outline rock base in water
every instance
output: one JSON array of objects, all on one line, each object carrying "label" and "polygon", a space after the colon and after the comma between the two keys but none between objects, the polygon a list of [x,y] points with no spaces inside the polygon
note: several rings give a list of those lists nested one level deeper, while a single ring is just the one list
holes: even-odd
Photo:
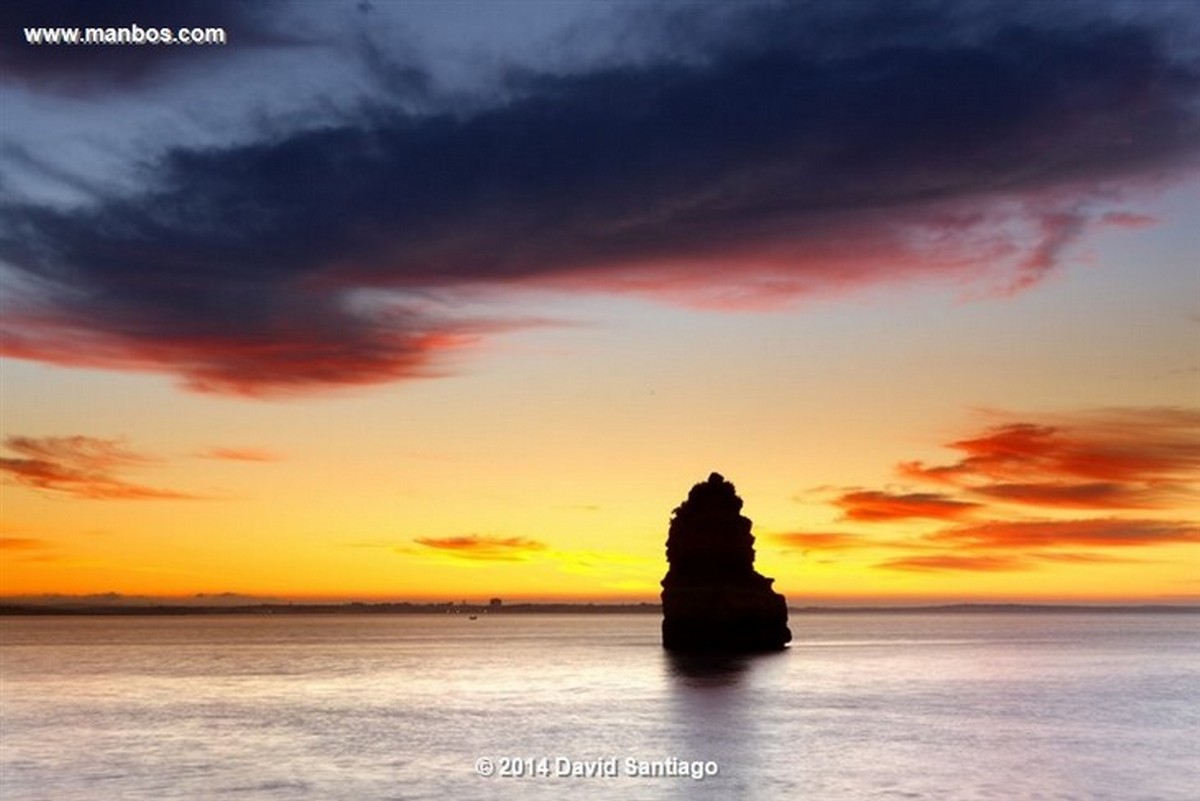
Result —
[{"label": "rock base in water", "polygon": [[751,521],[740,514],[742,503],[733,485],[714,472],[707,481],[693,486],[686,501],[674,511],[667,543],[668,572],[662,582],[663,624],[663,647],[677,651],[712,652],[746,652],[780,650],[792,639],[787,624],[786,599],[770,587],[774,581],[759,574],[753,568],[754,554]]}]

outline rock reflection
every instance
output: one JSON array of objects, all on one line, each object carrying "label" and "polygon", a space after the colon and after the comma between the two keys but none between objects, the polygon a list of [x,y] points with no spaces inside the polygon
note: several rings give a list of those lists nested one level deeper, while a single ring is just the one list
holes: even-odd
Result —
[{"label": "rock reflection", "polygon": [[[774,677],[789,651],[764,654],[702,654],[664,651],[663,662],[664,678],[670,684],[670,699],[665,720],[668,753],[688,761],[714,762],[718,767],[717,774],[688,787],[687,798],[721,799],[753,797],[758,778],[769,775],[772,762],[780,758],[775,745],[781,742],[773,723],[778,714],[783,701],[774,690]],[[783,797],[796,797],[788,792]]]},{"label": "rock reflection", "polygon": [[680,680],[691,686],[734,686],[740,684],[754,661],[760,655],[734,654],[716,654],[665,652],[668,670],[673,679]]},{"label": "rock reflection", "polygon": [[755,668],[760,668],[786,657],[786,651],[746,654],[664,652],[665,664],[671,678],[682,685],[695,687],[733,687],[743,684]]}]

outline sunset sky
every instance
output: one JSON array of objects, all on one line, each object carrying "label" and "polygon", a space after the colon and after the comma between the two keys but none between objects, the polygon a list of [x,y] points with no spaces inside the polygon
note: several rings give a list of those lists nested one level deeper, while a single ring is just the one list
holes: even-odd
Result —
[{"label": "sunset sky", "polygon": [[[238,594],[282,599],[459,600],[513,599],[656,600],[670,513],[692,485],[718,470],[736,485],[757,539],[758,566],[794,604],[987,601],[1200,603],[1200,6],[1194,2],[633,3],[629,2],[25,2],[4,5],[0,62],[0,596]],[[227,46],[55,47],[26,44],[25,26],[224,27]]]}]

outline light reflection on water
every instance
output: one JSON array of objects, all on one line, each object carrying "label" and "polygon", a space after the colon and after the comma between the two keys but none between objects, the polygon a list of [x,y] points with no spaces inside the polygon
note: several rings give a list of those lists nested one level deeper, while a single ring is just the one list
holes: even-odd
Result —
[{"label": "light reflection on water", "polygon": [[[794,644],[782,653],[731,659],[679,657],[661,651],[656,616],[489,616],[476,621],[432,616],[264,616],[157,618],[7,618],[0,620],[0,797],[5,801],[99,799],[560,799],[789,798],[1066,799],[1194,799],[1200,786],[1200,759],[1193,738],[1200,729],[1200,617],[1193,615],[855,615],[793,615]],[[552,775],[558,759],[714,760],[720,773],[708,778],[481,778],[473,768],[479,757],[545,759]]]}]

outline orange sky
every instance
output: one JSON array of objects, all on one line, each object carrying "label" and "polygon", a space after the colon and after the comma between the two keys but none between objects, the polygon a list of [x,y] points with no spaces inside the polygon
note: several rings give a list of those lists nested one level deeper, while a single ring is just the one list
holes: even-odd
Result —
[{"label": "orange sky", "polygon": [[184,48],[19,49],[5,73],[0,267],[0,596],[97,594],[347,599],[657,599],[670,511],[713,470],[735,483],[757,535],[758,566],[794,604],[1013,601],[1193,603],[1200,599],[1200,203],[1196,64],[1165,5],[1135,16],[1087,3],[1051,18],[1029,3],[923,21],[921,15],[860,20],[870,4],[695,5],[686,31],[661,7],[643,9],[631,40],[620,3],[602,20],[577,3],[476,7],[399,3],[374,6],[369,28],[323,4],[277,4],[257,15],[230,10],[234,38],[218,59]]},{"label": "orange sky", "polygon": [[[967,410],[951,425],[910,423],[895,427],[792,405],[799,395],[732,413],[713,395],[707,408],[671,420],[686,395],[658,384],[670,402],[632,401],[607,409],[581,400],[574,415],[555,398],[482,397],[451,407],[455,378],[359,398],[270,405],[184,396],[141,377],[97,377],[55,370],[45,380],[105,386],[127,400],[136,388],[175,412],[140,416],[121,411],[120,437],[12,435],[6,440],[2,572],[4,595],[117,593],[162,596],[225,592],[281,598],[454,600],[487,598],[654,600],[665,567],[663,549],[669,512],[710,469],[723,470],[737,485],[757,534],[758,565],[794,603],[928,602],[985,600],[1181,602],[1194,595],[1200,531],[1196,524],[1197,413],[1173,407],[1129,407],[1037,414]],[[57,410],[29,408],[27,415],[47,428]],[[623,416],[644,403],[642,422]],[[170,421],[181,416],[199,422],[181,428]],[[941,435],[923,444],[911,432]]]}]

